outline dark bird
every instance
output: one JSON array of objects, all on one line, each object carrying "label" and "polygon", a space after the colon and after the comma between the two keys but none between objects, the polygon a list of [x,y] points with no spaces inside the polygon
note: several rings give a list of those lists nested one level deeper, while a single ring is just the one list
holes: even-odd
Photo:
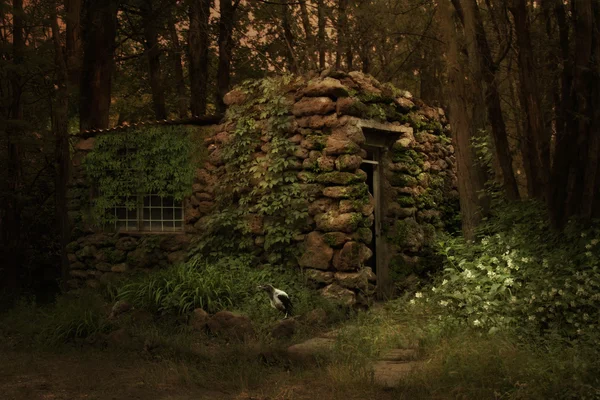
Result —
[{"label": "dark bird", "polygon": [[285,318],[292,314],[293,307],[292,303],[288,294],[281,290],[276,288],[269,284],[258,286],[259,290],[264,290],[269,294],[270,302],[271,306],[277,309],[285,314]]}]

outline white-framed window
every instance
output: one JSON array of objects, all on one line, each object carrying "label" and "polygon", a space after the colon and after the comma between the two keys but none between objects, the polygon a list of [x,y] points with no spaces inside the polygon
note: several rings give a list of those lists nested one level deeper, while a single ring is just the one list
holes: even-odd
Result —
[{"label": "white-framed window", "polygon": [[162,197],[157,194],[147,194],[134,197],[124,198],[120,204],[114,208],[114,217],[115,215],[114,228],[117,231],[130,232],[176,232],[183,231],[184,226],[183,209],[183,204],[181,200],[176,200],[170,196]]}]

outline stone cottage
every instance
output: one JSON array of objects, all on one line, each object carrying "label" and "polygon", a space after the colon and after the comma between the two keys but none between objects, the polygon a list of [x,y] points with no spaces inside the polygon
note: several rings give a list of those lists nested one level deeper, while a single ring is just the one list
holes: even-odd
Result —
[{"label": "stone cottage", "polygon": [[365,304],[375,294],[382,299],[391,296],[396,286],[422,271],[428,246],[436,231],[443,228],[455,218],[458,206],[454,152],[443,109],[428,106],[408,93],[361,73],[326,70],[319,75],[260,81],[242,85],[225,96],[228,112],[222,119],[199,118],[185,123],[207,126],[208,134],[203,140],[207,154],[197,166],[190,196],[180,202],[168,197],[142,193],[136,210],[115,207],[115,221],[108,232],[91,229],[80,216],[93,193],[81,167],[82,161],[94,148],[95,137],[100,134],[118,134],[122,127],[103,132],[85,132],[75,147],[73,179],[71,183],[71,217],[75,222],[75,239],[68,247],[71,266],[69,284],[94,286],[119,274],[133,270],[167,266],[185,259],[191,238],[218,230],[225,207],[233,212],[245,209],[244,217],[232,218],[225,230],[238,230],[246,245],[268,263],[270,252],[278,243],[297,250],[294,259],[285,262],[298,266],[323,294],[350,304]]}]

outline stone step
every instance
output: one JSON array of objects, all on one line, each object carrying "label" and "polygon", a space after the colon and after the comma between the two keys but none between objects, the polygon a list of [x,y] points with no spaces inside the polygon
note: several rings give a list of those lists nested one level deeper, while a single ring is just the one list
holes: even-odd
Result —
[{"label": "stone step", "polygon": [[405,361],[405,362],[381,360],[376,363],[373,368],[374,370],[374,380],[375,384],[387,387],[396,387],[402,379],[409,375],[414,369],[423,363],[423,361]]},{"label": "stone step", "polygon": [[333,348],[335,344],[335,339],[325,337],[317,337],[288,347],[286,352],[289,359],[293,361],[302,362],[306,362],[315,361],[326,356]]},{"label": "stone step", "polygon": [[411,348],[399,348],[397,349],[393,349],[388,351],[379,357],[379,361],[397,361],[402,362],[409,361],[413,361],[418,359],[418,353],[417,349]]}]

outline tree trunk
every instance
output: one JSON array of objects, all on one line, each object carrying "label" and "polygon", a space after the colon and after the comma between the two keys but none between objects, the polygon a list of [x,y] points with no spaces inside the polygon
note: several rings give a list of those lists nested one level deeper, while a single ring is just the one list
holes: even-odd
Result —
[{"label": "tree trunk", "polygon": [[319,69],[325,69],[325,52],[326,46],[325,41],[326,37],[325,26],[326,22],[325,15],[325,9],[324,0],[317,0],[318,14],[318,40],[319,62]]},{"label": "tree trunk", "polygon": [[476,0],[466,0],[461,11],[464,17],[465,31],[467,35],[467,41],[476,43],[477,50],[468,56],[473,56],[480,66],[483,80],[486,86],[485,91],[485,102],[487,109],[488,119],[491,125],[494,142],[497,158],[502,170],[503,178],[503,186],[508,199],[514,200],[519,198],[518,188],[514,174],[512,164],[512,158],[509,147],[504,119],[502,114],[500,98],[497,86],[495,74],[495,68],[491,53]]},{"label": "tree trunk", "polygon": [[18,294],[20,290],[19,273],[19,262],[21,258],[21,215],[22,205],[19,197],[19,193],[22,187],[22,171],[20,149],[18,143],[21,132],[20,126],[23,119],[22,84],[21,67],[24,58],[25,44],[23,33],[24,29],[24,19],[23,0],[13,0],[13,25],[12,34],[13,44],[12,50],[14,70],[10,73],[11,101],[9,118],[6,131],[7,155],[7,186],[4,190],[0,211],[1,244],[4,256],[2,266],[0,270],[0,283],[8,296],[13,296]]},{"label": "tree trunk", "polygon": [[593,95],[593,86],[599,84],[594,79],[593,69],[594,43],[593,37],[594,19],[592,0],[581,0],[573,4],[575,21],[574,25],[575,53],[575,61],[573,79],[570,96],[574,104],[566,124],[576,148],[571,158],[571,168],[573,176],[572,190],[569,194],[566,216],[583,215],[584,209],[584,188],[586,175],[590,174],[587,155],[590,147],[590,140],[594,134],[591,130],[592,120],[594,113],[592,101]]},{"label": "tree trunk", "polygon": [[289,7],[287,3],[283,3],[285,4],[281,4],[282,20],[282,26],[284,34],[284,38],[286,46],[286,50],[285,52],[289,71],[294,74],[298,72],[298,68],[296,60],[294,53],[294,37],[291,29],[290,22]]},{"label": "tree trunk", "polygon": [[317,62],[315,56],[315,40],[314,36],[312,32],[312,28],[306,4],[306,0],[299,0],[300,5],[301,17],[303,28],[306,38],[306,51],[308,56],[309,62],[309,68],[312,69],[316,68]]},{"label": "tree trunk", "polygon": [[590,118],[588,155],[584,182],[582,208],[582,216],[587,219],[595,218],[600,216],[600,4],[594,1],[592,10],[594,18],[592,37],[592,64],[590,74],[590,86],[591,92],[590,97],[589,118]]},{"label": "tree trunk", "polygon": [[144,0],[141,4],[141,8],[144,38],[144,44],[148,61],[150,84],[154,112],[156,119],[161,120],[166,119],[167,115],[164,89],[162,79],[160,60],[160,50],[158,40],[157,16],[153,9],[152,0]]},{"label": "tree trunk", "polygon": [[344,54],[347,54],[349,41],[348,42],[347,28],[348,20],[346,12],[347,12],[347,0],[338,0],[338,7],[337,30],[337,42],[336,61],[335,65],[336,69],[341,69],[341,59]]},{"label": "tree trunk", "polygon": [[455,149],[458,177],[458,188],[460,199],[463,235],[468,239],[474,239],[475,229],[483,217],[488,214],[489,204],[489,198],[480,196],[480,192],[484,189],[485,179],[485,173],[480,165],[475,162],[476,157],[471,145],[471,139],[474,132],[471,124],[473,113],[469,105],[471,101],[465,82],[465,75],[459,57],[458,42],[453,13],[449,3],[441,2],[439,6],[439,14],[440,26],[448,46],[447,57],[448,92],[447,96],[449,107],[449,117],[452,128],[452,133]]},{"label": "tree trunk", "polygon": [[209,52],[209,19],[212,0],[192,0],[189,12],[190,23],[188,40],[189,62],[189,69],[191,96],[190,107],[192,116],[198,116],[206,114],[207,101],[208,97],[208,68],[209,62],[208,58]]},{"label": "tree trunk", "polygon": [[120,0],[87,0],[85,10],[83,40],[84,54],[81,75],[80,98],[80,130],[97,129],[103,129],[109,126],[109,113],[111,98],[111,85],[114,56],[117,21],[117,13]]},{"label": "tree trunk", "polygon": [[55,99],[52,111],[52,128],[55,139],[55,163],[56,167],[55,180],[55,203],[56,217],[59,228],[60,236],[61,269],[60,274],[63,290],[68,276],[69,264],[66,247],[70,241],[70,227],[67,204],[67,186],[69,178],[70,155],[68,127],[68,103],[69,99],[68,90],[69,74],[59,37],[60,33],[55,12],[51,15],[51,30],[55,53],[55,62],[57,75]]},{"label": "tree trunk", "polygon": [[231,0],[220,0],[220,9],[219,32],[218,43],[219,55],[217,75],[217,91],[216,102],[218,112],[224,112],[226,107],[223,101],[223,97],[229,90],[230,86],[231,72],[230,73],[233,44],[232,36],[236,9],[239,4],[239,0],[235,0],[234,4]]},{"label": "tree trunk", "polygon": [[174,70],[175,84],[177,96],[177,109],[179,118],[187,118],[187,98],[181,58],[181,48],[178,35],[175,24],[175,22],[172,17],[169,23],[169,33],[171,41],[171,48],[172,48],[170,56],[172,60]]},{"label": "tree trunk", "polygon": [[567,120],[568,110],[571,106],[570,93],[573,76],[573,69],[570,55],[569,28],[567,20],[565,6],[561,0],[553,0],[553,12],[556,18],[559,31],[560,58],[563,68],[561,75],[561,84],[560,103],[555,103],[556,115],[556,137],[555,150],[553,158],[550,191],[548,198],[548,206],[550,210],[552,222],[555,227],[561,227],[565,221],[567,194],[567,188],[570,172],[569,164],[573,145],[567,129]]},{"label": "tree trunk", "polygon": [[65,8],[66,14],[66,48],[67,66],[69,69],[69,85],[73,87],[78,87],[80,77],[82,56],[81,29],[81,0],[66,0]]},{"label": "tree trunk", "polygon": [[523,139],[527,148],[526,155],[531,165],[527,172],[533,175],[527,177],[529,197],[544,199],[546,195],[549,181],[550,161],[550,136],[546,129],[541,107],[541,99],[535,71],[534,59],[530,36],[530,24],[525,0],[515,0],[510,10],[514,20],[517,39],[520,92],[520,101],[526,117],[524,121],[524,131],[526,135]]}]

